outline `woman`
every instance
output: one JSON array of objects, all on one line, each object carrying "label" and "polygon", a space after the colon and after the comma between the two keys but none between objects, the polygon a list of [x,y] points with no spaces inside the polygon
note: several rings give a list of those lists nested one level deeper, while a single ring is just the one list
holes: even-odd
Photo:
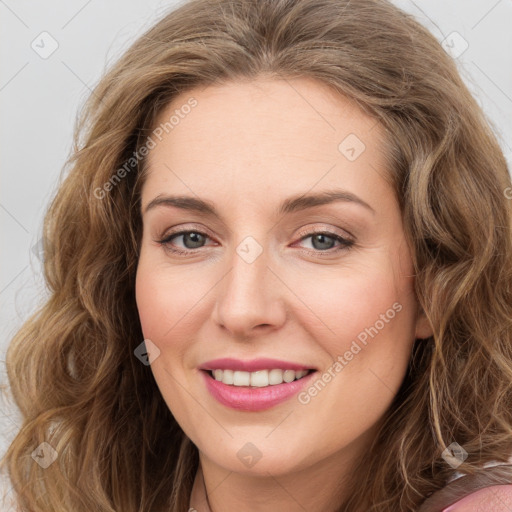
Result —
[{"label": "woman", "polygon": [[47,213],[45,274],[52,296],[16,336],[8,352],[9,383],[25,420],[5,459],[21,510],[124,511],[395,511],[488,510],[511,499],[512,471],[506,463],[512,454],[512,283],[510,178],[503,155],[478,106],[462,82],[453,63],[433,37],[413,19],[384,0],[191,1],[168,15],[136,42],[97,86],[78,126],[72,168]]}]

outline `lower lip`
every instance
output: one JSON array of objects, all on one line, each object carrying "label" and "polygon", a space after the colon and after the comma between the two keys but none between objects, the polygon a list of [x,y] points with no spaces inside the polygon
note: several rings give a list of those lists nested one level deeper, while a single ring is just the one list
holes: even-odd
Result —
[{"label": "lower lip", "polygon": [[208,390],[217,401],[226,406],[234,409],[246,411],[261,411],[272,407],[287,400],[298,393],[301,389],[309,383],[316,371],[313,371],[301,379],[290,382],[264,387],[243,387],[228,385],[214,379],[208,371],[201,370]]}]

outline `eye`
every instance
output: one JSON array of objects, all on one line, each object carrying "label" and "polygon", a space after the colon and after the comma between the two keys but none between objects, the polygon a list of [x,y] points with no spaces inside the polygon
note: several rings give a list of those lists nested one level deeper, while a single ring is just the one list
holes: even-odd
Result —
[{"label": "eye", "polygon": [[[206,240],[211,238],[205,233],[198,230],[182,230],[182,231],[171,233],[157,242],[173,253],[185,255],[193,253],[205,245]],[[342,250],[348,250],[354,243],[354,241],[328,231],[320,231],[318,232],[312,232],[302,236],[299,242],[303,242],[304,240],[311,239],[311,243],[312,249],[306,249],[306,252],[315,254],[324,253],[332,254]],[[184,248],[177,248],[173,242],[181,238]]]},{"label": "eye", "polygon": [[[200,248],[209,237],[207,234],[197,230],[185,230],[183,231],[175,232],[157,241],[167,249],[178,254],[187,254],[192,252],[196,249]],[[183,249],[177,248],[171,243],[174,239],[178,239],[182,237],[182,242],[186,248]]]},{"label": "eye", "polygon": [[[331,253],[340,251],[341,250],[346,250],[354,244],[354,241],[328,231],[321,231],[308,234],[300,239],[302,243],[304,240],[311,239],[311,245],[314,250],[308,250],[308,252],[318,253],[319,252],[327,252]],[[335,245],[337,241],[339,245],[336,247]]]}]

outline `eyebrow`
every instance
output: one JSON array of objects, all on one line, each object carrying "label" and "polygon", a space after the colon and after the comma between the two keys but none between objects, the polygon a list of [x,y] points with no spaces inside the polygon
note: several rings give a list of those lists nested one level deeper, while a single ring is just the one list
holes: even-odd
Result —
[{"label": "eyebrow", "polygon": [[[301,194],[288,198],[281,203],[277,212],[278,216],[289,214],[306,209],[338,202],[353,203],[361,206],[375,214],[375,210],[367,203],[356,195],[347,191],[338,189],[315,193],[311,193]],[[222,218],[213,203],[209,201],[189,196],[179,196],[159,195],[149,202],[144,211],[144,213],[158,206],[176,207],[184,210],[197,212],[207,216]]]}]

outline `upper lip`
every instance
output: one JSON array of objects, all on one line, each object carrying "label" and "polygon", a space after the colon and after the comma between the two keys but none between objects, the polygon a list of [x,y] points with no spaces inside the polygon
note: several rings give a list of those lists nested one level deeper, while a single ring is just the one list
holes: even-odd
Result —
[{"label": "upper lip", "polygon": [[297,363],[269,358],[261,358],[250,360],[242,360],[231,358],[219,358],[207,362],[198,367],[202,370],[206,370],[227,369],[237,371],[244,371],[251,372],[268,369],[274,369],[293,370],[298,371],[315,369],[310,366],[308,366]]}]

